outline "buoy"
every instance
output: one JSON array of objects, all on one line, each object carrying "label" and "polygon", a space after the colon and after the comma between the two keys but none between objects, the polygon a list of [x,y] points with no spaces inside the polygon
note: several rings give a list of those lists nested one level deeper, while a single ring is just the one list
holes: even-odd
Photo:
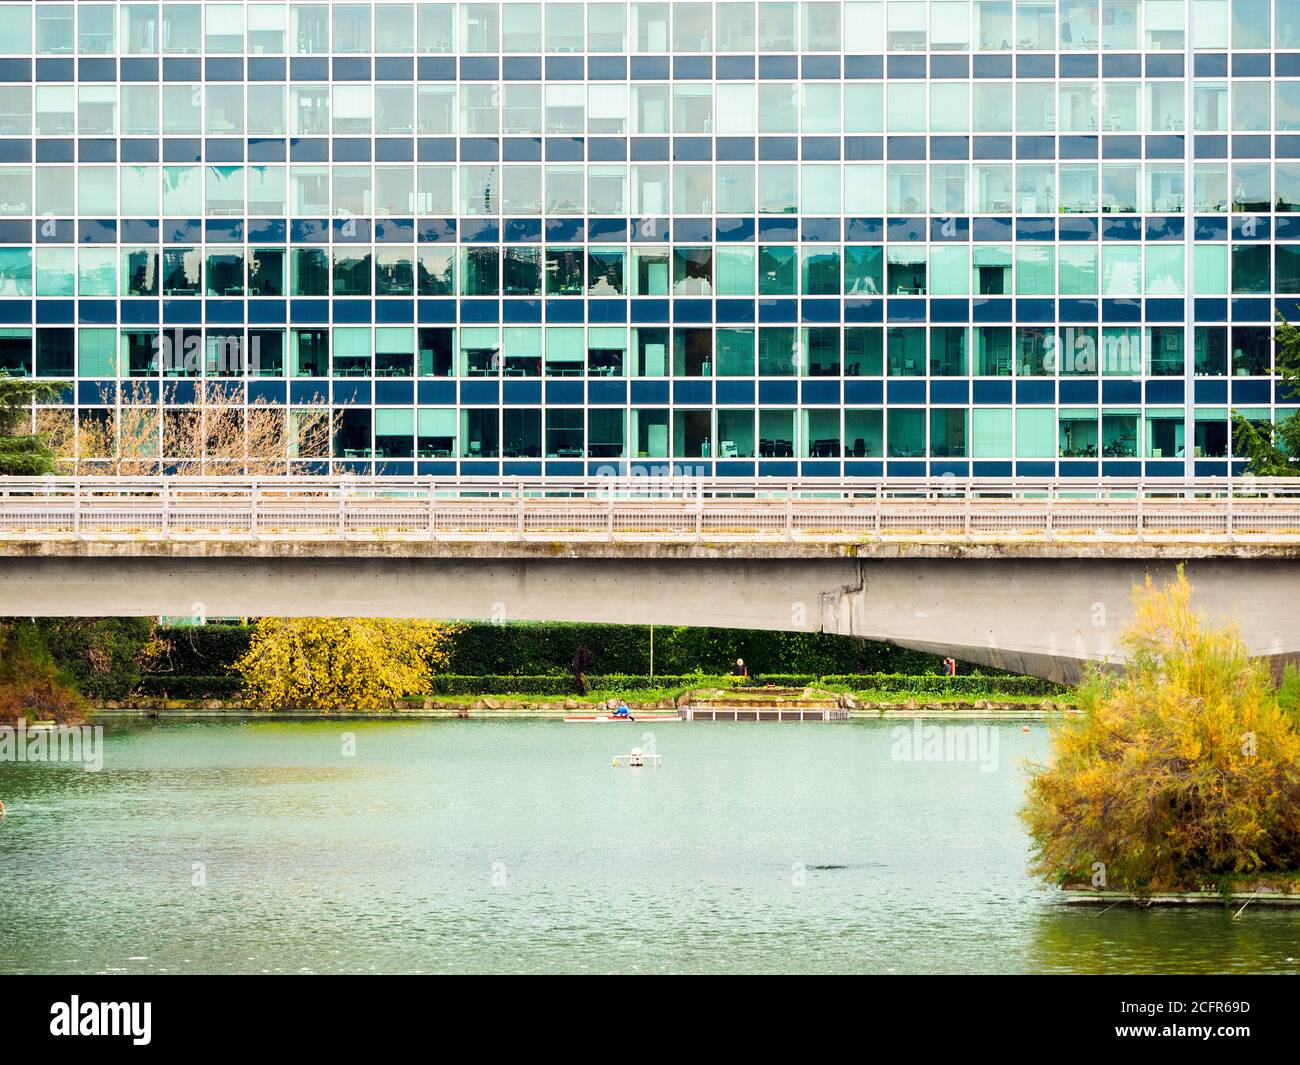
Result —
[{"label": "buoy", "polygon": [[613,767],[619,767],[620,763],[620,760],[618,756],[615,756],[612,761]]},{"label": "buoy", "polygon": [[1029,733],[1031,728],[1027,725],[1022,725],[1022,733]]}]

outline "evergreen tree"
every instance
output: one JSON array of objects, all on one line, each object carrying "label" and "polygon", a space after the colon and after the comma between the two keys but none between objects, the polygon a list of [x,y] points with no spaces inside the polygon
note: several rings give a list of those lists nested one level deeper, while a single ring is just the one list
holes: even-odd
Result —
[{"label": "evergreen tree", "polygon": [[59,395],[60,387],[54,384],[8,377],[0,374],[0,476],[36,476],[56,472],[56,456],[40,435],[26,432],[32,402],[54,399]]}]

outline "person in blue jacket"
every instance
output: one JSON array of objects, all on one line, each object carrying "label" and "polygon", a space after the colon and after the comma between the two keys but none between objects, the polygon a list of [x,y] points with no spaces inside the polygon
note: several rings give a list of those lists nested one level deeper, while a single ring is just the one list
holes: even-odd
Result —
[{"label": "person in blue jacket", "polygon": [[629,718],[631,717],[629,708],[624,701],[620,700],[619,704],[613,713],[613,716],[623,718]]}]

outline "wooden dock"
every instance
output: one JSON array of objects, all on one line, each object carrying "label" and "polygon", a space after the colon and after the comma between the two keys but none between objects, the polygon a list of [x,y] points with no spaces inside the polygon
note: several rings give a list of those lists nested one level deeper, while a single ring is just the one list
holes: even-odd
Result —
[{"label": "wooden dock", "polygon": [[679,708],[683,718],[688,721],[771,722],[848,721],[851,713],[831,694],[810,689],[788,688],[734,688],[696,693],[696,698]]},{"label": "wooden dock", "polygon": [[1300,892],[1279,890],[1241,891],[1222,892],[1215,890],[1185,891],[1165,891],[1142,894],[1118,891],[1066,888],[1064,892],[1064,903],[1077,906],[1126,906],[1139,907],[1200,906],[1238,907],[1243,911],[1248,905],[1273,907],[1278,906],[1300,907]]},{"label": "wooden dock", "polygon": [[713,706],[685,707],[682,712],[686,721],[730,721],[735,722],[800,721],[846,721],[850,719],[849,711],[839,708],[771,708],[767,709],[747,708],[723,705]]}]

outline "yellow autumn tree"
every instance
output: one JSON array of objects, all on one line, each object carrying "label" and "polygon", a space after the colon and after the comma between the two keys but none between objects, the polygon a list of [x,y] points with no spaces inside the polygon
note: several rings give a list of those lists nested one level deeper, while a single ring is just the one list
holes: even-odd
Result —
[{"label": "yellow autumn tree", "polygon": [[264,709],[373,710],[393,708],[399,700],[430,695],[434,673],[447,665],[456,626],[427,620],[367,618],[267,618],[258,620],[247,652],[236,663],[248,702]]},{"label": "yellow autumn tree", "polygon": [[1023,815],[1034,844],[1033,872],[1055,882],[1089,882],[1096,863],[1103,863],[1109,887],[1141,892],[1198,887],[1240,874],[1300,871],[1300,739],[1290,716],[1281,708],[1265,663],[1251,658],[1235,625],[1209,626],[1191,604],[1192,590],[1180,567],[1177,579],[1158,589],[1150,579],[1134,592],[1136,616],[1121,640],[1130,658],[1122,675],[1098,671],[1080,688],[1081,716],[1065,719],[1054,731],[1051,765],[1035,766]]}]

